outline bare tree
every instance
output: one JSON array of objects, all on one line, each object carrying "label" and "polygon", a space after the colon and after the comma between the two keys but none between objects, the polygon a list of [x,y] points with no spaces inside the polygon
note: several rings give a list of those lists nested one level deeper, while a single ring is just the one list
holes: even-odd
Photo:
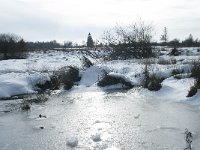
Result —
[{"label": "bare tree", "polygon": [[116,26],[112,29],[104,33],[104,40],[107,40],[107,43],[109,43],[109,45],[113,47],[113,50],[112,57],[125,59],[128,58],[132,57],[137,58],[147,58],[152,56],[153,55],[152,50],[151,43],[153,36],[153,28],[151,24],[145,24],[144,21],[140,21],[136,23],[134,23],[132,24],[124,27],[119,25]]}]

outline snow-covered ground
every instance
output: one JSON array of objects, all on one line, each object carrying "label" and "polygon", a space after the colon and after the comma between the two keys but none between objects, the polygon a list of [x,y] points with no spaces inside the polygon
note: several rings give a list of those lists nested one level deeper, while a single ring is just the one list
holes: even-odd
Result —
[{"label": "snow-covered ground", "polygon": [[34,93],[34,87],[37,83],[41,83],[47,80],[49,80],[49,76],[53,73],[52,72],[66,66],[75,66],[79,68],[83,67],[82,66],[81,59],[81,54],[75,51],[75,52],[52,51],[51,51],[49,51],[45,53],[44,52],[36,53],[30,53],[30,56],[26,59],[20,59],[14,60],[16,59],[6,60],[0,61],[0,97],[9,97],[15,95],[30,93]]},{"label": "snow-covered ground", "polygon": [[[48,80],[52,72],[66,66],[75,66],[80,69],[82,78],[78,85],[68,91],[64,91],[59,95],[52,95],[46,103],[40,104],[31,104],[31,110],[27,112],[19,111],[12,108],[18,106],[21,100],[4,101],[0,101],[0,146],[2,150],[12,150],[10,149],[23,150],[29,149],[36,150],[72,149],[95,150],[136,150],[153,150],[162,149],[181,150],[186,147],[184,134],[186,127],[193,133],[193,140],[192,145],[194,150],[197,150],[200,146],[200,91],[194,96],[190,98],[186,97],[190,88],[194,83],[194,78],[175,79],[172,75],[173,70],[182,70],[183,76],[187,76],[191,69],[191,62],[199,59],[200,54],[198,48],[182,48],[181,56],[168,56],[169,49],[162,51],[165,54],[156,59],[140,60],[136,59],[120,61],[121,60],[105,61],[99,59],[95,60],[89,57],[94,63],[94,66],[84,70],[82,66],[81,53],[77,52],[49,51],[45,53],[31,53],[27,59],[19,60],[8,60],[0,61],[0,97],[9,97],[15,95],[30,93],[35,93],[34,89],[34,85]],[[121,91],[107,90],[121,87],[119,85],[103,88],[98,87],[97,83],[106,72],[112,75],[123,77],[137,87],[127,91]],[[144,77],[143,74],[146,62],[150,73],[166,79],[162,82],[162,88],[158,91],[151,91],[141,88],[140,86]],[[38,118],[39,114],[47,116],[43,118]],[[11,110],[13,111],[6,113]]]},{"label": "snow-covered ground", "polygon": [[[16,59],[6,60],[0,61],[0,98],[29,93],[34,93],[34,86],[38,83],[40,83],[50,79],[49,77],[52,73],[54,71],[66,66],[75,66],[82,69],[82,60],[81,60],[83,53],[76,51],[71,52],[57,51],[49,51],[45,52],[37,52],[31,53],[27,59]],[[182,70],[186,73],[190,72],[191,66],[191,62],[195,60],[199,60],[199,53],[198,48],[189,49],[190,53],[185,54],[184,50],[188,51],[186,48],[181,48],[183,54],[179,56],[175,56],[163,55],[157,59],[141,60],[136,60],[138,59],[119,61],[121,60],[109,61],[104,62],[100,59],[95,60],[89,57],[95,64],[96,68],[90,68],[84,76],[87,76],[91,79],[88,84],[91,85],[92,80],[97,80],[92,77],[97,75],[101,70],[105,69],[108,73],[121,75],[130,80],[135,85],[141,85],[143,78],[142,72],[144,72],[145,62],[148,61],[149,63],[148,68],[151,74],[156,74],[157,76],[166,78],[170,77],[173,70],[176,69]],[[104,56],[102,52],[98,52],[101,57]],[[170,63],[176,59],[176,64]],[[165,52],[169,53],[170,49],[166,49]],[[170,64],[161,64],[165,62]]]}]

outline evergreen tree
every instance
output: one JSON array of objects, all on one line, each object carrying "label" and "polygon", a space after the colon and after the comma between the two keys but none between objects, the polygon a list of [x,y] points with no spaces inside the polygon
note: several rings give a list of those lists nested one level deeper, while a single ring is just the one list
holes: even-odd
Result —
[{"label": "evergreen tree", "polygon": [[90,48],[94,47],[94,43],[91,35],[89,32],[87,40],[87,47],[91,47]]}]

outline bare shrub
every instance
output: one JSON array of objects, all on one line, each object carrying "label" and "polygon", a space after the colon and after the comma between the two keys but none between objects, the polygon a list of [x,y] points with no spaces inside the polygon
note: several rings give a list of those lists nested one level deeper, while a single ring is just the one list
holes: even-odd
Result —
[{"label": "bare shrub", "polygon": [[43,83],[36,84],[36,88],[40,88],[38,90],[39,92],[43,92],[48,89],[55,90],[59,89],[60,86],[64,86],[64,89],[71,89],[75,82],[76,82],[80,81],[79,70],[78,68],[71,66],[66,66],[68,67],[63,67],[59,69],[60,70],[54,72],[53,75],[50,76],[50,80]]},{"label": "bare shrub", "polygon": [[155,73],[151,74],[153,73],[150,74],[150,68],[148,64],[145,64],[145,67],[143,72],[144,76],[144,79],[142,84],[144,88],[147,88],[151,91],[156,91],[160,90],[162,86],[161,83],[161,82],[165,79],[157,76],[156,75]]},{"label": "bare shrub", "polygon": [[138,22],[125,27],[123,25],[123,27],[119,25],[113,28],[112,30],[105,32],[105,34],[104,38],[109,45],[112,46],[113,50],[111,55],[109,56],[113,59],[118,59],[137,58],[149,58],[153,56],[153,53],[151,43],[153,35],[153,28],[151,24],[145,24],[144,21],[139,20],[141,21]]},{"label": "bare shrub", "polygon": [[164,78],[157,77],[155,74],[152,75],[145,78],[143,86],[145,87],[143,88],[147,88],[151,91],[157,91],[161,89],[162,85],[161,84],[164,79]]}]

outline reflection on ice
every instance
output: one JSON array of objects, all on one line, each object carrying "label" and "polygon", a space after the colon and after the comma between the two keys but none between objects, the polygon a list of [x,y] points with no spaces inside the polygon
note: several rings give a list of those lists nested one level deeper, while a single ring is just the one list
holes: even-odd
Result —
[{"label": "reflection on ice", "polygon": [[[185,104],[154,99],[148,99],[143,97],[139,94],[140,90],[131,90],[127,92],[118,92],[106,93],[97,87],[81,88],[76,87],[68,93],[62,93],[59,98],[54,96],[41,107],[40,105],[33,105],[31,110],[28,113],[15,111],[10,113],[0,114],[0,123],[1,129],[0,134],[0,147],[5,150],[15,149],[28,150],[26,149],[36,150],[40,149],[45,150],[62,150],[71,149],[71,147],[76,147],[73,149],[80,150],[135,150],[180,149],[185,149],[184,132],[186,127],[194,133],[193,148],[197,148],[200,147],[200,132],[199,108]],[[38,119],[40,114],[47,116],[46,118]],[[68,101],[73,101],[73,103],[69,103]],[[43,130],[39,129],[44,126]]]}]

